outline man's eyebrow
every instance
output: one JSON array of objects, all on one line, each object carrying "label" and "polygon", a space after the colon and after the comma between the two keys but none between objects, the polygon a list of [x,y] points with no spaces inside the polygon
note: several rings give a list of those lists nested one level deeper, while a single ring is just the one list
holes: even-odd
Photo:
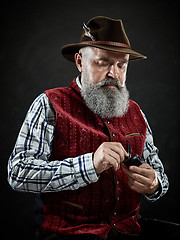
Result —
[{"label": "man's eyebrow", "polygon": [[130,61],[126,60],[124,60],[119,62],[123,63],[128,63]]},{"label": "man's eyebrow", "polygon": [[128,63],[130,61],[126,59],[118,61],[121,63]]},{"label": "man's eyebrow", "polygon": [[[99,58],[98,60],[105,61],[105,62],[109,62],[111,60],[105,57],[101,57],[103,58]],[[128,60],[124,59],[126,60],[120,60],[119,63],[128,63],[130,61]]]},{"label": "man's eyebrow", "polygon": [[101,57],[103,58],[99,58],[99,60],[103,61],[107,61],[105,62],[109,61],[109,59],[105,57]]}]

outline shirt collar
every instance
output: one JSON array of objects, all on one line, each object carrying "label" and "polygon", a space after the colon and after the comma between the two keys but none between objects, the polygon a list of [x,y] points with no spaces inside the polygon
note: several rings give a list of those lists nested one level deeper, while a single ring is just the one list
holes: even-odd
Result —
[{"label": "shirt collar", "polygon": [[80,79],[82,77],[80,75],[76,77],[76,83],[80,90],[81,90],[82,87]]}]

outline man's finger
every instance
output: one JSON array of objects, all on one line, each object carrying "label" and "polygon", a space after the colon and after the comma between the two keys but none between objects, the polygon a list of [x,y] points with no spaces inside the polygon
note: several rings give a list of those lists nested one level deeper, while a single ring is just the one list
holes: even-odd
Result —
[{"label": "man's finger", "polygon": [[120,162],[121,160],[119,154],[114,151],[110,150],[109,152],[109,156],[113,158],[114,160],[115,161],[116,161],[118,168],[120,166]]},{"label": "man's finger", "polygon": [[130,166],[129,169],[131,172],[144,176],[144,177],[149,178],[151,175],[151,167],[147,164],[143,164],[138,167],[136,166]]},{"label": "man's finger", "polygon": [[132,179],[137,182],[141,183],[141,184],[145,185],[149,183],[149,178],[145,177],[145,176],[140,174],[127,169],[128,168],[125,168],[123,169],[126,174]]},{"label": "man's finger", "polygon": [[112,142],[110,145],[110,149],[114,151],[118,154],[119,154],[121,160],[122,162],[127,155],[128,157],[128,154],[124,148],[121,143],[116,142]]}]

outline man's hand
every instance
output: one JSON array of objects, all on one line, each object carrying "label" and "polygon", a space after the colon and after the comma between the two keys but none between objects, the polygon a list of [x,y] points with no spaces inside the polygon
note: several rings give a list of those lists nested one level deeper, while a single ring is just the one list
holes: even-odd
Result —
[{"label": "man's hand", "polygon": [[135,191],[139,193],[146,194],[151,194],[155,193],[158,188],[159,184],[157,176],[155,170],[152,168],[151,168],[149,164],[143,164],[138,167],[136,166],[130,166],[129,169],[125,168],[123,169],[124,171],[128,176],[128,183],[130,188]]},{"label": "man's hand", "polygon": [[101,144],[94,154],[94,160],[93,158],[95,170],[97,174],[99,174],[105,170],[106,170],[111,167],[113,167],[115,171],[120,167],[120,163],[124,160],[127,155],[128,158],[128,154],[123,147],[121,143],[117,142],[105,142]]}]

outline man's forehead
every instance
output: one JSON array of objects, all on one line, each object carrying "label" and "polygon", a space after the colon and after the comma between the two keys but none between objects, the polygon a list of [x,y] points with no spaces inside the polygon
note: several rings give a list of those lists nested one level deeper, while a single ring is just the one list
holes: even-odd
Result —
[{"label": "man's forehead", "polygon": [[129,54],[121,53],[116,52],[102,49],[94,47],[91,47],[91,52],[92,56],[94,56],[96,58],[100,59],[104,58],[111,59],[124,60],[128,61],[129,59]]}]

